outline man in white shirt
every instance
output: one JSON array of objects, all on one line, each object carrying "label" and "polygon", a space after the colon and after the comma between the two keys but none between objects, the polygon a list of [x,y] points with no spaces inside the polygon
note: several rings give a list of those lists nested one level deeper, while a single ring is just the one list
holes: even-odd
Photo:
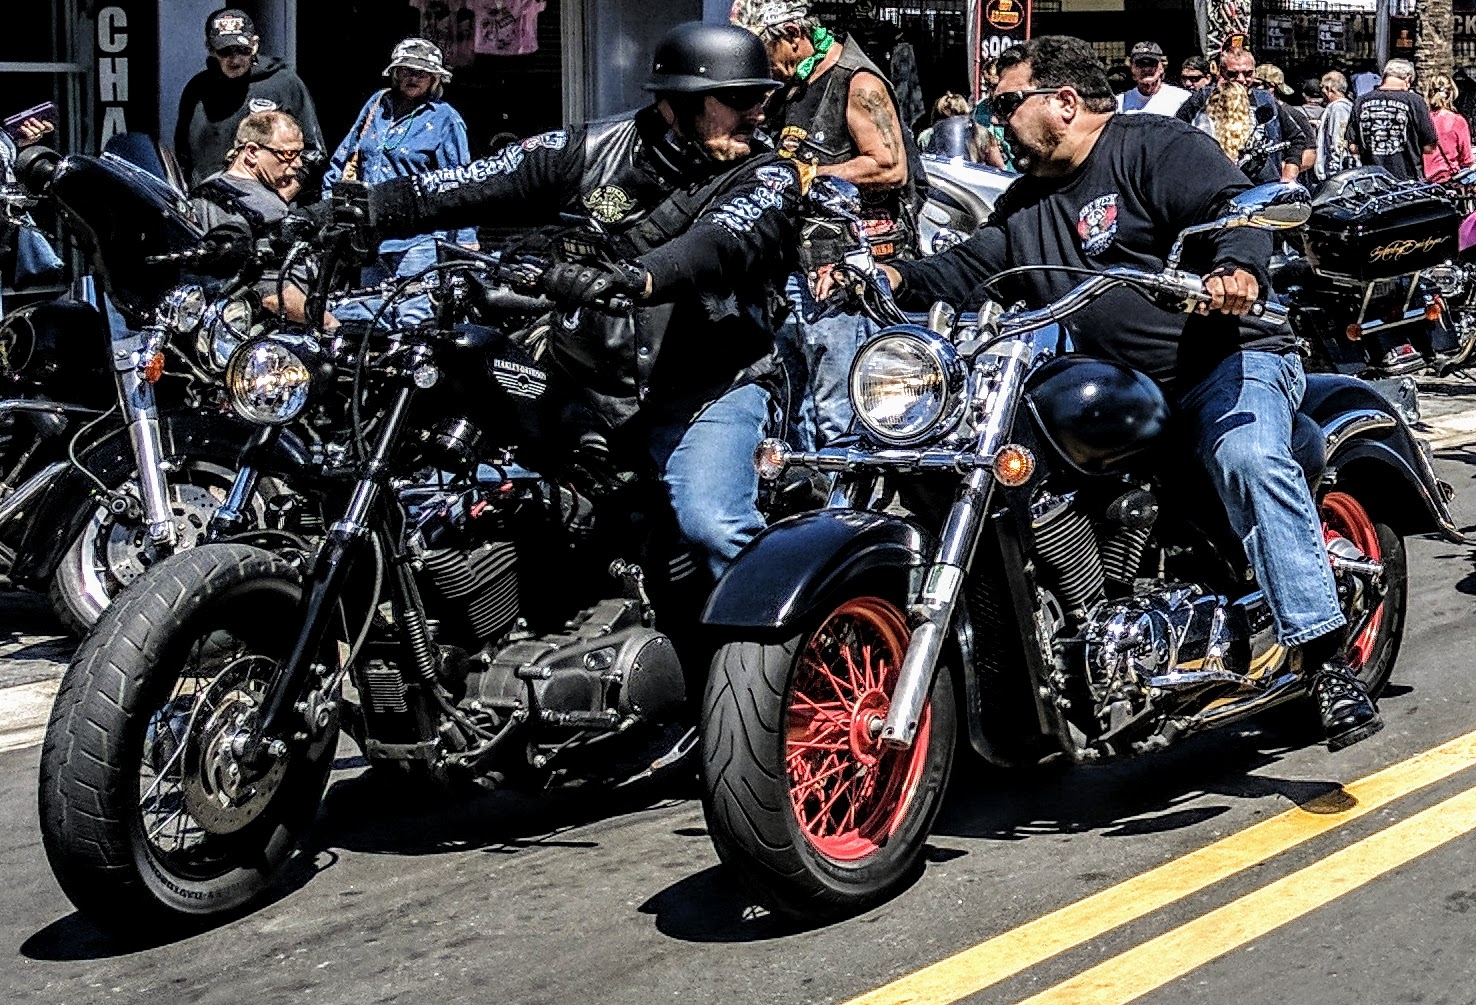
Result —
[{"label": "man in white shirt", "polygon": [[1189,91],[1164,83],[1166,63],[1163,51],[1157,42],[1145,41],[1135,44],[1131,52],[1131,72],[1137,86],[1118,96],[1118,111],[1127,114],[1143,112],[1173,116],[1189,95]]}]

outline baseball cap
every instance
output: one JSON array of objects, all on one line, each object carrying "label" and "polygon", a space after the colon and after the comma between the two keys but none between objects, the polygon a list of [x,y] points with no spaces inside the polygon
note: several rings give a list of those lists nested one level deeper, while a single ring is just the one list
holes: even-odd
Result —
[{"label": "baseball cap", "polygon": [[1294,89],[1286,84],[1283,71],[1273,64],[1263,63],[1256,66],[1254,72],[1254,78],[1270,85],[1283,97],[1290,96],[1295,93]]},{"label": "baseball cap", "polygon": [[1161,61],[1165,59],[1164,52],[1158,43],[1150,41],[1142,41],[1133,46],[1130,55],[1131,60],[1152,58]]},{"label": "baseball cap", "polygon": [[397,44],[392,52],[391,61],[381,74],[388,77],[394,68],[401,67],[418,70],[438,76],[443,80],[450,80],[453,74],[444,64],[441,50],[426,38],[412,37],[403,40]]},{"label": "baseball cap", "polygon": [[230,8],[216,10],[207,18],[206,31],[206,41],[211,52],[216,53],[228,48],[237,47],[249,48],[254,44],[257,33],[252,19],[242,10]]},{"label": "baseball cap", "polygon": [[730,22],[757,34],[771,28],[803,20],[810,15],[810,6],[806,0],[734,0],[730,12]]}]

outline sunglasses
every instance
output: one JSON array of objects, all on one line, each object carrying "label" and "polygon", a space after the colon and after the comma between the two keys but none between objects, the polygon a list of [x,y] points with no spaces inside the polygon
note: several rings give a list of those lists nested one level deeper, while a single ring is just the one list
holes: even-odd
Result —
[{"label": "sunglasses", "polygon": [[1186,73],[1181,75],[1181,80],[1185,83],[1192,84],[1196,84],[1206,79],[1206,75],[1197,73]]},{"label": "sunglasses", "polygon": [[1161,61],[1156,58],[1150,57],[1137,58],[1132,61],[1132,65],[1136,68],[1141,69],[1153,69],[1160,65]]},{"label": "sunglasses", "polygon": [[277,158],[279,162],[285,165],[289,165],[301,161],[304,154],[304,148],[285,150],[268,146],[261,144],[254,144],[261,149],[269,151]]},{"label": "sunglasses", "polygon": [[1031,96],[1057,94],[1061,88],[1055,87],[1001,92],[994,94],[991,100],[991,109],[994,116],[1002,122],[1008,121]]},{"label": "sunglasses", "polygon": [[1231,70],[1222,68],[1219,72],[1222,78],[1226,80],[1237,81],[1250,81],[1254,79],[1254,68],[1241,70]]},{"label": "sunglasses", "polygon": [[745,87],[719,90],[710,93],[722,104],[733,111],[748,111],[765,103],[774,89],[766,87]]},{"label": "sunglasses", "polygon": [[216,51],[215,55],[222,59],[235,57],[248,56],[252,54],[251,48],[240,46],[232,46]]}]

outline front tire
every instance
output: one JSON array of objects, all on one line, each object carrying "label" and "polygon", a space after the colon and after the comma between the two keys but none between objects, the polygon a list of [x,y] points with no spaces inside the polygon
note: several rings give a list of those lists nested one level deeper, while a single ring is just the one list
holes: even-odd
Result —
[{"label": "front tire", "polygon": [[297,743],[258,774],[234,759],[230,740],[260,707],[269,676],[289,649],[301,589],[298,574],[287,562],[258,548],[220,544],[195,548],[160,563],[104,615],[69,667],[52,713],[43,746],[38,799],[44,848],[54,873],[69,899],[100,926],[134,938],[145,934],[144,926],[170,931],[192,920],[214,919],[247,905],[265,891],[314,819],[336,748],[337,716],[308,743]]},{"label": "front tire", "polygon": [[921,867],[924,845],[940,807],[955,750],[956,716],[951,673],[940,667],[913,746],[900,752],[881,747],[875,736],[887,712],[910,633],[898,604],[876,596],[856,595],[837,603],[809,629],[782,643],[736,642],[723,646],[714,657],[704,699],[702,753],[705,816],[718,854],[762,903],[773,911],[811,923],[859,913],[891,895]]}]

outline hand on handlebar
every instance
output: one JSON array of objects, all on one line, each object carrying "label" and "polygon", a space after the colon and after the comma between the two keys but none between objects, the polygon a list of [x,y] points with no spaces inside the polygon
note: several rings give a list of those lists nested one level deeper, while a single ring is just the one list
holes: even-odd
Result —
[{"label": "hand on handlebar", "polygon": [[619,308],[645,298],[650,288],[650,276],[642,267],[634,263],[556,262],[543,272],[538,284],[552,299],[569,305]]},{"label": "hand on handlebar", "polygon": [[1260,292],[1259,284],[1253,275],[1242,269],[1226,265],[1219,268],[1204,277],[1205,292],[1209,295],[1209,300],[1200,304],[1196,311],[1201,314],[1208,314],[1213,311],[1234,315],[1243,315],[1252,311]]}]

